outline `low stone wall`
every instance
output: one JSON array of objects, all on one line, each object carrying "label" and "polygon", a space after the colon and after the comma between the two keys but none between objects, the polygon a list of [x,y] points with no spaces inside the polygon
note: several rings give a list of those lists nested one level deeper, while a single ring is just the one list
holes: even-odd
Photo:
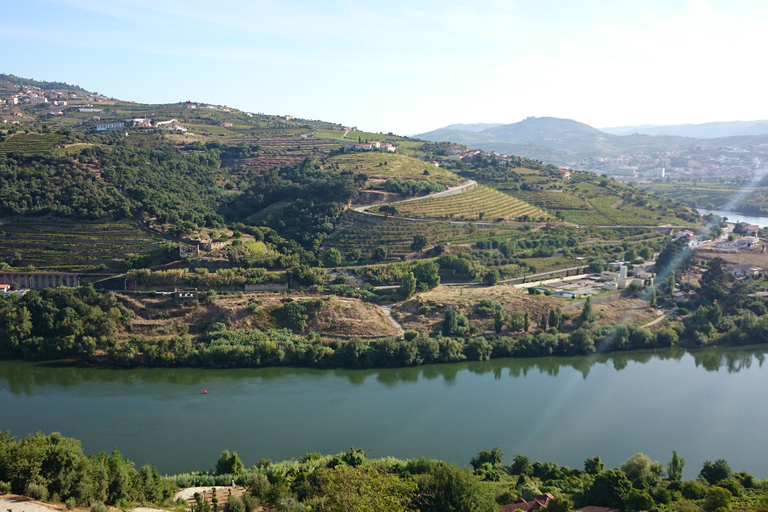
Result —
[{"label": "low stone wall", "polygon": [[64,273],[42,272],[0,272],[0,283],[7,284],[17,283],[19,287],[24,289],[41,290],[46,288],[69,287],[75,287],[95,282],[108,276],[104,274]]}]

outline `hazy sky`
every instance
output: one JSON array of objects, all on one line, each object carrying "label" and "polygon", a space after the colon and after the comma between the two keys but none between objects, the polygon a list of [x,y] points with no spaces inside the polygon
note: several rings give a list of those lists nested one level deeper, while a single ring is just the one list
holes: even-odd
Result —
[{"label": "hazy sky", "polygon": [[516,0],[483,2],[398,0],[384,2],[273,0],[4,0],[0,14],[0,72],[41,80],[63,81],[121,99],[149,102],[201,101],[227,105],[243,110],[341,122],[368,130],[412,134],[454,123],[479,122],[513,123],[529,116],[551,116],[574,119],[598,127],[644,124],[675,124],[768,118],[765,81],[764,51],[768,44],[768,1],[584,0]]}]

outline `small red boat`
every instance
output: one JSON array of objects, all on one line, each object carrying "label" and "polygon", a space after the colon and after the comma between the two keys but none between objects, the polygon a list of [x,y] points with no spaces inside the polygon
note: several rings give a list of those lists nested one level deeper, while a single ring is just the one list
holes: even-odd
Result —
[{"label": "small red boat", "polygon": [[207,390],[204,389],[203,393],[204,395],[208,394]]}]

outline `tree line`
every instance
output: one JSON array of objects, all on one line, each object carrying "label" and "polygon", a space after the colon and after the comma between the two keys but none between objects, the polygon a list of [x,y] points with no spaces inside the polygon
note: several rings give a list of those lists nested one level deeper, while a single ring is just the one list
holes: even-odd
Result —
[{"label": "tree line", "polygon": [[370,460],[365,451],[354,447],[333,456],[312,452],[292,460],[275,462],[264,458],[247,468],[236,452],[223,451],[213,469],[161,477],[155,468],[147,465],[138,470],[115,449],[112,454],[84,455],[78,441],[53,433],[49,437],[39,432],[18,440],[0,432],[0,494],[13,491],[42,501],[65,502],[70,509],[89,504],[93,510],[103,510],[104,503],[128,509],[138,503],[170,506],[188,503],[171,501],[178,487],[229,485],[232,481],[246,489],[241,498],[230,493],[220,501],[215,490],[211,501],[198,493],[189,507],[191,512],[209,512],[223,508],[223,512],[254,512],[258,507],[275,511],[361,511],[494,512],[504,505],[543,499],[551,512],[570,512],[583,506],[602,506],[633,512],[656,509],[681,512],[763,511],[768,505],[766,480],[759,480],[744,471],[733,471],[725,459],[704,462],[696,478],[684,481],[685,460],[675,450],[666,466],[642,453],[633,454],[616,469],[608,469],[599,456],[586,459],[582,469],[531,460],[518,452],[507,466],[500,448],[480,450],[469,462],[469,467],[424,457],[402,460],[391,457]]}]

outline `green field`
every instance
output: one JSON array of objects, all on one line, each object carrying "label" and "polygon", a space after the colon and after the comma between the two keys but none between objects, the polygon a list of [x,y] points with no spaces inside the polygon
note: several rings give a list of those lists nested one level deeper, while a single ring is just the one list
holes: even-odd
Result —
[{"label": "green field", "polygon": [[0,260],[9,262],[17,268],[32,265],[39,270],[68,270],[83,269],[104,264],[109,269],[122,269],[122,262],[130,254],[144,254],[165,244],[163,240],[143,232],[131,222],[98,221],[94,222],[80,221],[70,221],[59,219],[22,217],[18,220],[5,219],[0,226],[0,234],[4,241],[0,253]]},{"label": "green field", "polygon": [[469,220],[515,220],[523,216],[527,216],[532,219],[545,219],[549,216],[540,209],[501,192],[484,186],[478,186],[468,191],[447,197],[435,198],[414,201],[394,203],[398,210],[398,215],[410,217],[440,219]]}]

